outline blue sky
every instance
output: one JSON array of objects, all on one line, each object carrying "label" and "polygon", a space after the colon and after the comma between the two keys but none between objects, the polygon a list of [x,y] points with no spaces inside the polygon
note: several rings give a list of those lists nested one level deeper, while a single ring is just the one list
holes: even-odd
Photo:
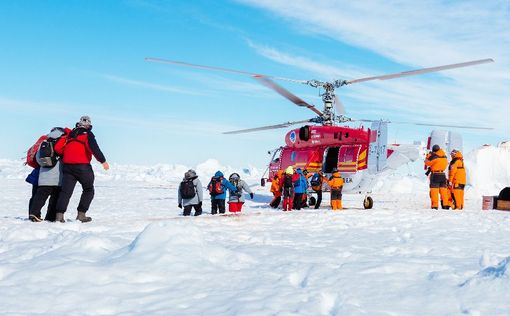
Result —
[{"label": "blue sky", "polygon": [[[162,163],[180,163],[192,166],[213,157],[224,164],[240,167],[248,164],[263,167],[268,158],[266,151],[282,145],[286,129],[243,135],[221,135],[223,131],[311,118],[314,113],[297,107],[248,77],[145,62],[144,57],[157,57],[237,69],[299,79],[349,79],[484,58],[496,58],[496,63],[435,74],[348,86],[339,92],[350,116],[360,118],[491,126],[497,128],[492,132],[463,131],[466,150],[485,143],[496,143],[509,138],[508,116],[510,112],[510,3],[506,1],[424,1],[419,3],[408,1],[298,1],[262,0],[220,1],[11,1],[0,1],[0,131],[4,140],[0,158],[18,159],[36,138],[54,126],[72,126],[81,115],[91,115],[99,143],[110,162],[143,164]],[[405,142],[425,139],[430,128],[396,125],[389,126],[390,141]],[[281,84],[306,100],[321,107],[317,89],[295,84]]]}]

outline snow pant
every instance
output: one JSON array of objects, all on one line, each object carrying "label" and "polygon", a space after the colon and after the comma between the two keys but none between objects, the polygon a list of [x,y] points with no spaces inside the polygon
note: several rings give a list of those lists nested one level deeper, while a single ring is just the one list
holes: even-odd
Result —
[{"label": "snow pant", "polygon": [[298,210],[300,210],[302,206],[303,194],[305,193],[295,193],[294,196],[293,205],[293,209]]},{"label": "snow pant", "polygon": [[59,186],[38,186],[37,190],[30,207],[29,215],[34,215],[40,218],[41,216],[41,210],[45,204],[48,197],[50,197],[47,212],[44,220],[51,221],[55,221],[56,215],[56,207],[59,196],[61,189]]},{"label": "snow pant", "polygon": [[220,215],[225,213],[225,199],[215,199],[211,200],[211,214],[217,214],[219,210]]},{"label": "snow pant", "polygon": [[241,213],[244,202],[228,202],[229,206],[229,212],[235,213],[240,211]]},{"label": "snow pant", "polygon": [[284,188],[283,191],[283,211],[291,211],[293,207],[294,192],[292,187],[288,188]]},{"label": "snow pant", "polygon": [[322,199],[322,191],[315,191],[317,195],[317,199],[315,204],[314,209],[319,209]]},{"label": "snow pant", "polygon": [[30,214],[30,209],[32,208],[32,204],[37,191],[38,186],[36,185],[32,185],[32,194],[30,199],[29,200],[29,216]]},{"label": "snow pant", "polygon": [[83,190],[81,196],[77,210],[80,212],[87,212],[94,197],[94,173],[90,164],[63,164],[62,188],[56,207],[58,213],[65,213],[77,182],[81,184]]},{"label": "snow pant", "polygon": [[448,209],[450,205],[449,204],[449,195],[447,183],[447,179],[445,173],[441,172],[433,172],[430,177],[430,188],[431,208],[438,209],[439,199],[440,194],[442,207],[444,209]]},{"label": "snow pant", "polygon": [[201,204],[194,204],[192,205],[188,205],[183,207],[183,216],[190,216],[192,208],[194,208],[195,211],[194,216],[198,216],[202,214],[202,208]]},{"label": "snow pant", "polygon": [[331,206],[332,210],[341,210],[342,208],[342,189],[332,189],[331,192]]},{"label": "snow pant", "polygon": [[457,185],[453,185],[453,186],[450,190],[453,202],[451,206],[452,206],[452,209],[462,210],[464,205],[464,191],[465,185],[463,184],[459,184]]},{"label": "snow pant", "polygon": [[272,200],[269,205],[270,205],[270,207],[274,208],[278,208],[279,205],[281,201],[281,194],[277,195],[275,194]]}]

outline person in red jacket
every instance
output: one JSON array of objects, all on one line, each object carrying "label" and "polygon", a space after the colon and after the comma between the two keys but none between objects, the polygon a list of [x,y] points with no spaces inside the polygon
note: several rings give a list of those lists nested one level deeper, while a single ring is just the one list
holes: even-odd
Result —
[{"label": "person in red jacket", "polygon": [[90,117],[86,116],[82,116],[74,129],[68,133],[68,136],[60,139],[55,145],[55,150],[57,154],[62,155],[63,169],[62,187],[56,207],[56,221],[65,222],[63,215],[66,211],[77,181],[81,184],[83,191],[77,208],[78,212],[77,220],[84,222],[88,222],[92,219],[86,215],[94,196],[94,175],[92,167],[90,163],[93,155],[99,163],[100,162],[105,170],[109,170],[109,165],[98,145],[94,135],[91,130],[92,128]]}]

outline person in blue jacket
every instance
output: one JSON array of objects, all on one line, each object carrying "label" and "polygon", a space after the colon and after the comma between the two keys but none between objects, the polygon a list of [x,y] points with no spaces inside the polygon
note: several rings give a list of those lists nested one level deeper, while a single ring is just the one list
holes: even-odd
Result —
[{"label": "person in blue jacket", "polygon": [[221,171],[217,171],[214,176],[209,183],[207,187],[209,191],[211,198],[211,214],[218,214],[216,213],[225,214],[225,202],[226,198],[227,190],[230,190],[235,193],[237,192],[237,188],[233,185],[226,179],[225,180],[224,175]]},{"label": "person in blue jacket", "polygon": [[301,168],[297,168],[296,171],[297,176],[298,174],[298,178],[294,183],[294,193],[293,208],[296,210],[300,210],[303,203],[302,204],[303,198],[303,196],[306,192],[308,185],[308,183],[305,177]]}]

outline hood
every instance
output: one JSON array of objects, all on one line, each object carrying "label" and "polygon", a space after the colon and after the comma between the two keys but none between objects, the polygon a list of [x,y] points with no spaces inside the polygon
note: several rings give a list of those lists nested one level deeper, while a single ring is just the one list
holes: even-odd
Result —
[{"label": "hood", "polygon": [[461,152],[459,151],[457,151],[453,157],[455,159],[463,159],[463,156]]},{"label": "hood", "polygon": [[303,175],[303,170],[299,168],[297,168],[296,170],[296,174],[297,173],[301,175]]},{"label": "hood", "polygon": [[292,175],[294,172],[294,170],[292,166],[290,166],[286,168],[285,173],[286,174]]},{"label": "hood", "polygon": [[437,155],[439,157],[446,157],[446,155],[443,149],[441,149],[437,150],[435,153],[434,151],[435,155]]},{"label": "hood", "polygon": [[224,175],[221,171],[217,171],[215,174],[215,177],[224,177]]},{"label": "hood", "polygon": [[341,177],[340,172],[338,171],[336,171],[332,173],[332,176],[335,177]]}]

